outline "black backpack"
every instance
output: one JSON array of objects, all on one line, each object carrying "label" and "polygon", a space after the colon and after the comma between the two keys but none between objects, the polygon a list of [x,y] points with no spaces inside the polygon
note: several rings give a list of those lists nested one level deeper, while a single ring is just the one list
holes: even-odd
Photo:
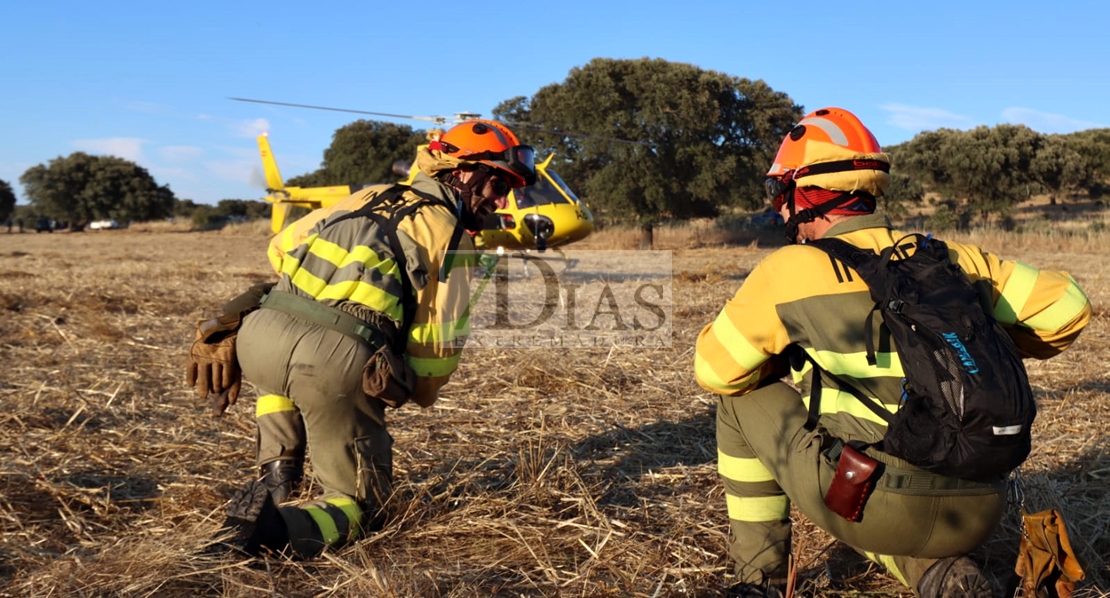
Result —
[{"label": "black backpack", "polygon": [[[896,348],[904,372],[902,406],[893,414],[846,379],[836,378],[842,390],[850,393],[890,424],[877,448],[919,467],[946,476],[975,480],[1005,476],[1025,460],[1031,449],[1030,429],[1036,414],[1036,405],[1023,363],[1011,338],[1000,324],[982,308],[979,295],[959,266],[951,262],[946,244],[930,236],[910,234],[877,256],[833,237],[808,242],[856,271],[868,286],[875,305],[863,324],[868,364],[875,365],[873,316],[879,312]],[[814,367],[808,428],[814,429],[819,414],[820,376],[833,376],[801,351]],[[795,370],[805,364],[795,357]],[[915,246],[915,252],[907,257],[906,249]],[[902,243],[912,237],[913,245]]]}]

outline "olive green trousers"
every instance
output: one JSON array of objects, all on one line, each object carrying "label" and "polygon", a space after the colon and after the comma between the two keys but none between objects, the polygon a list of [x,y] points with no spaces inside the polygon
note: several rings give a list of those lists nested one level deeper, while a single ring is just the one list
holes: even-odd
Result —
[{"label": "olive green trousers", "polygon": [[734,561],[737,581],[752,583],[784,583],[791,540],[790,503],[794,504],[811,522],[883,567],[913,590],[926,569],[940,558],[966,554],[984,543],[997,527],[1005,507],[1005,484],[962,482],[928,473],[872,448],[866,454],[881,462],[881,474],[858,522],[849,522],[826,508],[823,499],[837,467],[824,452],[832,442],[825,429],[805,430],[808,413],[797,391],[778,381],[739,397],[720,397],[717,412],[718,467],[724,483],[732,534],[729,554]]},{"label": "olive green trousers", "polygon": [[256,409],[259,466],[280,459],[303,459],[307,451],[315,478],[324,489],[323,499],[352,498],[365,509],[377,510],[390,495],[392,483],[392,438],[386,430],[384,403],[362,391],[362,369],[373,350],[370,346],[344,334],[275,310],[263,308],[246,316],[238,337],[237,354],[244,377],[257,387],[260,395]]}]

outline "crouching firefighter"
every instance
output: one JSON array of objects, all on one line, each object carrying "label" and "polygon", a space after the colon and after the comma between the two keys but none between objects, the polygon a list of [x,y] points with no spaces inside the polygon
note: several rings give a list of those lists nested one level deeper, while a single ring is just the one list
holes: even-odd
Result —
[{"label": "crouching firefighter", "polygon": [[[1050,359],[1070,346],[1090,320],[1091,309],[1083,292],[1069,275],[1001,258],[978,247],[897,232],[874,208],[889,184],[889,159],[869,130],[849,111],[826,107],[806,115],[784,138],[765,183],[774,210],[783,216],[790,244],[764,257],[697,340],[694,367],[699,386],[721,395],[717,407],[718,470],[723,480],[732,535],[729,552],[736,565],[729,596],[758,598],[785,595],[791,549],[791,503],[811,522],[881,566],[920,597],[991,597],[991,582],[968,554],[986,542],[1000,522],[1006,503],[1006,474],[1027,457],[1035,406],[1021,358]],[[780,380],[792,371],[795,388]]]},{"label": "crouching firefighter", "polygon": [[[269,258],[280,279],[273,285],[258,285],[226,305],[220,317],[200,323],[187,366],[187,383],[220,414],[238,398],[241,376],[250,380],[259,392],[256,407],[258,477],[234,492],[225,525],[233,547],[254,555],[264,548],[307,558],[380,527],[392,488],[392,439],[386,428],[385,407],[397,408],[410,400],[429,408],[457,366],[468,329],[469,283],[474,260],[472,236],[493,210],[505,207],[510,189],[535,183],[534,152],[501,123],[476,119],[455,126],[417,153],[418,173],[410,185],[378,186],[360,191],[329,207],[315,210],[277,235],[270,244]],[[323,495],[302,504],[285,504],[302,480],[306,455]]]}]

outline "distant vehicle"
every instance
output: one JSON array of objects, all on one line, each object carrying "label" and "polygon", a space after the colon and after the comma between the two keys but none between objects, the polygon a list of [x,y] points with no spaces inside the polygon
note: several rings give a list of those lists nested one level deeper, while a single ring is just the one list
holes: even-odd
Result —
[{"label": "distant vehicle", "polygon": [[113,219],[108,219],[106,220],[100,220],[91,222],[87,228],[91,230],[95,230],[116,229],[120,227],[117,221]]},{"label": "distant vehicle", "polygon": [[48,218],[38,218],[35,223],[35,229],[36,233],[47,232],[53,233],[54,229],[54,221]]}]

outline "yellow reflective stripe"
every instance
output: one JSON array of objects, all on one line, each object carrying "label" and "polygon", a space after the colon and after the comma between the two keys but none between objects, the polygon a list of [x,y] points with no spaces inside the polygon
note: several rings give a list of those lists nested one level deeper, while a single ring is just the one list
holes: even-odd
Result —
[{"label": "yellow reflective stripe", "polygon": [[[296,248],[293,244],[296,235],[294,229],[296,228],[295,224],[284,228],[281,233],[280,242],[280,247],[287,253]],[[310,242],[318,236],[318,234],[306,238],[305,242]]]},{"label": "yellow reflective stripe", "polygon": [[451,356],[430,358],[420,357],[416,357],[406,354],[405,358],[407,363],[411,366],[416,374],[423,377],[444,376],[449,376],[457,369],[460,353]]},{"label": "yellow reflective stripe", "polygon": [[318,299],[343,300],[348,299],[366,306],[383,313],[398,321],[403,318],[403,310],[399,298],[380,288],[360,280],[349,280],[328,285],[314,296]]},{"label": "yellow reflective stripe", "polygon": [[313,519],[320,530],[323,540],[326,545],[331,545],[335,544],[341,539],[335,522],[329,514],[322,508],[306,504],[303,508]]},{"label": "yellow reflective stripe", "polygon": [[338,268],[348,260],[350,252],[345,248],[329,240],[317,238],[313,241],[309,247],[309,254],[313,255],[332,264]]},{"label": "yellow reflective stripe", "polygon": [[768,355],[753,346],[748,340],[736,327],[725,309],[719,315],[711,328],[718,341],[725,349],[733,360],[743,368],[747,370],[753,370],[768,359]]},{"label": "yellow reflective stripe", "polygon": [[327,282],[304,268],[299,268],[290,277],[291,282],[311,297],[317,297],[327,286]]},{"label": "yellow reflective stripe", "polygon": [[733,385],[726,382],[719,377],[713,369],[709,362],[699,354],[695,353],[695,376],[702,386],[717,392],[726,394],[740,390],[750,385],[751,377],[746,377],[740,383]]},{"label": "yellow reflective stripe", "polygon": [[896,564],[895,557],[888,555],[880,555],[870,552],[862,551],[866,558],[884,567],[898,579],[904,586],[909,587],[908,581],[907,583],[905,576]]},{"label": "yellow reflective stripe", "polygon": [[282,396],[271,394],[259,396],[256,402],[256,411],[255,416],[256,418],[275,413],[297,411],[297,408],[291,399]]},{"label": "yellow reflective stripe", "polygon": [[[828,371],[835,375],[842,375],[857,379],[884,376],[891,376],[904,377],[903,369],[897,354],[893,352],[876,352],[876,366],[869,366],[866,359],[866,351],[846,354],[829,351],[816,351],[810,347],[805,350]],[[882,371],[875,369],[880,367]]]},{"label": "yellow reflective stripe", "polygon": [[356,263],[365,265],[376,269],[383,274],[396,277],[399,273],[398,265],[393,258],[383,258],[369,247],[360,245],[349,250],[333,242],[323,239],[319,239],[312,244],[309,251],[311,254],[329,262],[338,268],[342,268]]},{"label": "yellow reflective stripe", "polygon": [[1039,270],[1020,262],[1015,262],[1013,271],[1007,280],[1000,296],[994,307],[994,316],[1001,324],[1015,324],[1025,304],[1032,294],[1039,275]]},{"label": "yellow reflective stripe", "polygon": [[784,495],[765,497],[742,497],[726,494],[727,509],[729,518],[738,521],[758,523],[783,520],[789,517],[789,499]]},{"label": "yellow reflective stripe", "polygon": [[1088,301],[1087,297],[1073,280],[1066,290],[1064,296],[1039,313],[1025,320],[1023,324],[1035,330],[1050,331],[1058,331],[1071,321],[1084,309]]},{"label": "yellow reflective stripe", "polygon": [[739,482],[764,482],[773,480],[774,478],[770,471],[756,458],[742,458],[729,456],[718,449],[718,472],[727,479]]},{"label": "yellow reflective stripe", "polygon": [[410,328],[409,340],[423,345],[438,345],[453,341],[460,337],[468,336],[470,331],[469,320],[462,320],[461,322],[415,323]]},{"label": "yellow reflective stripe", "polygon": [[358,536],[363,513],[361,509],[353,499],[346,497],[325,498],[325,502],[341,509],[348,518],[348,540],[352,540]]},{"label": "yellow reflective stripe", "polygon": [[[888,422],[865,406],[863,402],[850,393],[837,390],[833,388],[823,387],[821,391],[821,397],[820,414],[826,414],[843,413],[856,418],[871,421],[886,426]],[[875,400],[886,409],[891,410],[891,406],[886,405],[881,401]],[[808,409],[809,400],[808,393],[803,399]]]}]

